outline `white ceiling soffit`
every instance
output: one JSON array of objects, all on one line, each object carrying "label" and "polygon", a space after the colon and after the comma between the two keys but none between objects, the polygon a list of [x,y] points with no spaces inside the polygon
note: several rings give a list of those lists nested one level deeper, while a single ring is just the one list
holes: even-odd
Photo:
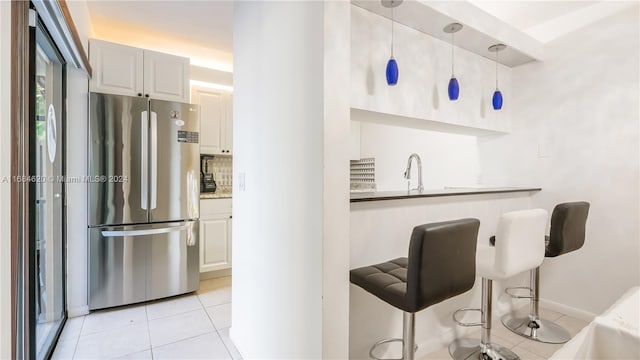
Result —
[{"label": "white ceiling soffit", "polygon": [[[536,60],[543,60],[543,44],[521,31],[490,14],[467,2],[455,1],[439,1],[405,0],[402,4],[394,9],[394,20],[397,22],[444,41],[450,42],[450,34],[443,32],[443,28],[449,23],[458,22],[464,25],[463,29],[455,35],[455,45],[492,60],[495,59],[495,53],[488,51],[488,47],[498,42],[507,45],[506,49],[500,52],[499,62],[507,66],[513,67]],[[390,9],[383,7],[380,1],[373,0],[351,0],[352,4],[390,19]]]}]

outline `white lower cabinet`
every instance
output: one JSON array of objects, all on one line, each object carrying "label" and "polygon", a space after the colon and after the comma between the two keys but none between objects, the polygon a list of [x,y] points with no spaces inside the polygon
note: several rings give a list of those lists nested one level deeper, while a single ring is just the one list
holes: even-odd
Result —
[{"label": "white lower cabinet", "polygon": [[201,213],[200,220],[200,272],[204,272],[227,269],[231,268],[231,244],[232,234],[231,199],[205,199],[200,202]]}]

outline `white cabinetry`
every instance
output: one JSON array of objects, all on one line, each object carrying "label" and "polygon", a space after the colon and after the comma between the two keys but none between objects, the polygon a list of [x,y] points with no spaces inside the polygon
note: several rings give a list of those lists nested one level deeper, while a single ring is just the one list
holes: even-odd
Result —
[{"label": "white cabinetry", "polygon": [[232,94],[224,91],[198,86],[192,86],[192,98],[191,102],[200,105],[200,120],[201,126],[200,147],[201,153],[214,155],[219,154],[231,155],[232,151]]},{"label": "white cabinetry", "polygon": [[189,102],[189,75],[190,59],[186,58],[94,39],[90,39],[90,62],[93,69],[93,75],[90,81],[90,91],[131,96],[144,96],[161,100],[185,102]]},{"label": "white cabinetry", "polygon": [[231,246],[232,232],[231,199],[204,199],[200,201],[200,272],[204,272],[227,269],[231,268]]}]

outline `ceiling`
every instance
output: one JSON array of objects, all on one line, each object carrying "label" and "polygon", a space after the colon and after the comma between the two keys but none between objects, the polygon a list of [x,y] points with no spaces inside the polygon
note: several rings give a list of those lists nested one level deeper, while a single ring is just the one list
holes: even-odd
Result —
[{"label": "ceiling", "polygon": [[[104,40],[118,42],[134,46],[139,46],[190,57],[202,66],[217,68],[230,71],[232,61],[233,1],[169,1],[147,0],[126,1],[114,0],[89,0],[87,3],[93,29],[93,36]],[[205,58],[218,57],[213,65]],[[166,49],[176,49],[171,52]],[[151,44],[146,46],[140,43]]]},{"label": "ceiling", "polygon": [[[232,72],[233,32],[233,0],[177,1],[141,0],[132,1],[110,0],[89,0],[87,2],[95,37],[102,39],[191,57],[193,64]],[[558,26],[558,22],[572,22],[577,25],[576,19],[589,10],[593,13],[599,11],[598,7],[618,2],[596,1],[493,1],[469,0],[472,4],[540,41],[544,43],[562,34],[562,29]]]},{"label": "ceiling", "polygon": [[505,22],[526,33],[528,29],[545,23],[555,19],[596,4],[599,1],[492,1],[470,0],[471,3]]}]

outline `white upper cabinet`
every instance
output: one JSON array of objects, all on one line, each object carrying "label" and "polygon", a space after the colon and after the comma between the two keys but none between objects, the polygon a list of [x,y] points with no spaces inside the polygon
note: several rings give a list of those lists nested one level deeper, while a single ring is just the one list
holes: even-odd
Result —
[{"label": "white upper cabinet", "polygon": [[90,81],[90,91],[123,95],[142,96],[144,85],[144,75],[141,70],[144,65],[144,50],[136,48],[112,43],[98,40],[92,39],[90,45],[90,63],[93,70],[93,75]]},{"label": "white upper cabinet", "polygon": [[161,100],[184,102],[189,102],[189,74],[190,60],[186,58],[137,48],[95,39],[90,39],[90,61],[94,74],[90,81],[90,91],[132,96],[143,96]]},{"label": "white upper cabinet", "polygon": [[146,50],[144,52],[144,82],[145,94],[152,98],[184,102],[188,102],[189,98],[189,74],[190,60],[187,58]]},{"label": "white upper cabinet", "polygon": [[201,126],[200,149],[202,154],[221,155],[228,155],[232,154],[232,95],[227,92],[193,85],[192,90],[192,103],[200,105],[200,122]]}]

